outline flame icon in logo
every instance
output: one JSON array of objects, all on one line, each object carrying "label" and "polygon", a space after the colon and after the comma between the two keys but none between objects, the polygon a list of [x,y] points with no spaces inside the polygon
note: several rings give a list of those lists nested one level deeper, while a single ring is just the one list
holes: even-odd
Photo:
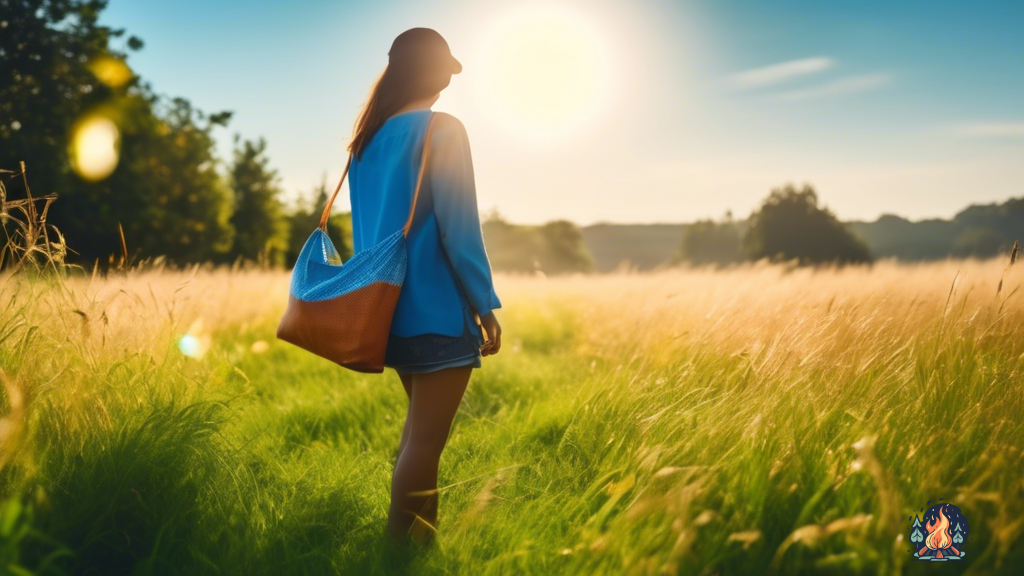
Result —
[{"label": "flame icon in logo", "polygon": [[923,517],[925,523],[922,527],[921,518],[911,517],[913,523],[911,527],[910,539],[914,546],[914,555],[918,560],[939,561],[961,560],[965,555],[962,546],[968,535],[968,525],[966,519],[958,508],[950,503],[940,503],[930,507]]}]

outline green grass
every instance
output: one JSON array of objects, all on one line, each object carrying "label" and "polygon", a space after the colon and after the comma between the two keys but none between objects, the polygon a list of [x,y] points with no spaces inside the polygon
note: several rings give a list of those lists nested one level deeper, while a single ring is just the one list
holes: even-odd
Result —
[{"label": "green grass", "polygon": [[[851,349],[846,355],[798,361],[767,345],[739,354],[699,339],[665,341],[656,355],[639,339],[602,348],[582,343],[603,328],[579,306],[553,296],[518,300],[509,294],[503,316],[504,349],[473,374],[440,465],[439,546],[404,563],[382,543],[392,469],[407,402],[396,374],[356,374],[273,338],[279,309],[249,321],[215,326],[212,348],[200,361],[180,354],[172,340],[161,354],[134,349],[95,357],[70,345],[77,335],[33,330],[33,318],[16,304],[5,307],[0,325],[0,366],[8,377],[3,412],[16,413],[11,386],[25,391],[23,422],[9,414],[6,441],[17,447],[0,473],[0,559],[11,573],[48,574],[631,574],[1019,574],[1024,563],[1024,344],[1016,315],[982,324],[966,320],[938,331],[935,317],[893,335],[893,345]],[[957,503],[971,523],[964,562],[939,566],[911,559],[908,516],[939,497]],[[257,340],[271,342],[263,354],[250,351]]]}]

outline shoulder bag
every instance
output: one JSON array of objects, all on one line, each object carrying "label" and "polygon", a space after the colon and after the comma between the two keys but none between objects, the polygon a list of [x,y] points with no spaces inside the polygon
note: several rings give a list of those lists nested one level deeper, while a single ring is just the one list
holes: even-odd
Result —
[{"label": "shoulder bag", "polygon": [[406,273],[408,256],[405,240],[411,226],[427,162],[430,137],[434,116],[431,112],[423,148],[421,162],[408,218],[404,227],[374,245],[359,252],[343,263],[326,230],[331,208],[351,165],[351,153],[337,188],[325,206],[319,224],[301,249],[292,272],[288,304],[275,336],[356,372],[383,373],[385,353],[394,312]]}]

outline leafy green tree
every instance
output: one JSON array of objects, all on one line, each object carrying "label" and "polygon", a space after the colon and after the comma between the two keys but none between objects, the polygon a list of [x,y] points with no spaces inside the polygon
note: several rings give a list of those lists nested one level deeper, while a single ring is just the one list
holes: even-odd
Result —
[{"label": "leafy green tree", "polygon": [[774,189],[758,210],[751,215],[743,242],[745,250],[752,259],[767,258],[774,260],[796,259],[799,264],[808,264],[832,262],[841,263],[869,262],[873,259],[864,242],[854,235],[826,208],[818,206],[817,194],[811,186],[806,184],[799,190],[787,183],[784,187]]},{"label": "leafy green tree", "polygon": [[542,269],[540,258],[543,251],[543,240],[533,227],[515,225],[508,222],[496,210],[491,212],[481,225],[485,246],[490,264],[494,270],[517,272],[534,272]]},{"label": "leafy green tree", "polygon": [[[109,41],[125,32],[98,25],[98,16],[107,3],[103,0],[2,0],[0,55],[0,166],[17,166],[18,160],[26,161],[34,194],[58,193],[47,220],[63,232],[71,252],[68,262],[105,265],[112,254],[122,253],[121,229],[129,257],[165,255],[172,264],[225,259],[231,246],[230,193],[218,172],[211,133],[215,126],[225,126],[231,115],[230,111],[206,116],[184,99],[158,97],[150,87],[124,65],[125,54],[108,46]],[[69,153],[75,121],[94,114],[114,122],[119,132],[119,159],[113,172],[99,182],[82,179],[72,170]],[[131,36],[126,48],[140,50],[142,41]]]},{"label": "leafy green tree", "polygon": [[266,142],[262,138],[255,142],[246,140],[239,147],[237,134],[235,140],[234,160],[230,170],[229,181],[234,200],[234,207],[230,222],[234,230],[234,243],[231,253],[232,257],[240,257],[255,261],[263,257],[273,266],[280,266],[284,264],[289,241],[289,229],[280,198],[281,192],[276,171],[271,169],[266,154]]},{"label": "leafy green tree", "polygon": [[[1,0],[0,5],[0,139],[0,167],[17,170],[19,161],[26,161],[34,194],[46,194],[65,191],[72,175],[67,155],[69,129],[82,112],[108,100],[116,89],[107,85],[89,68],[89,63],[104,55],[124,58],[124,53],[108,49],[108,40],[123,35],[124,30],[98,25],[97,19],[106,2],[93,0]],[[128,48],[139,49],[143,43],[132,36]]]},{"label": "leafy green tree", "polygon": [[564,220],[551,221],[541,226],[514,225],[508,222],[496,210],[490,212],[481,225],[489,261],[494,270],[518,272],[541,272],[548,274],[593,271],[595,261],[586,246],[581,231],[574,223]]},{"label": "leafy green tree", "polygon": [[[319,224],[323,209],[329,197],[325,178],[320,185],[314,190],[312,199],[306,196],[300,196],[295,207],[287,216],[289,235],[285,264],[288,269],[293,267],[302,248]],[[327,226],[328,235],[341,257],[343,262],[348,260],[353,254],[351,216],[350,212],[339,214],[332,214],[329,218]]]},{"label": "leafy green tree", "polygon": [[582,234],[575,224],[567,220],[556,220],[547,223],[540,227],[539,232],[544,248],[539,259],[542,270],[546,273],[591,272],[594,268],[594,260],[584,243]]},{"label": "leafy green tree", "polygon": [[187,100],[178,97],[166,102],[144,86],[119,100],[116,106],[122,141],[120,162],[109,177],[97,182],[77,181],[53,204],[53,222],[66,235],[69,246],[85,260],[98,259],[102,264],[109,254],[121,252],[119,225],[123,228],[129,256],[142,258],[164,255],[171,264],[181,266],[200,261],[226,261],[232,242],[232,232],[228,221],[231,209],[230,191],[218,171],[211,132],[213,127],[227,123],[230,113],[207,116],[193,108]]},{"label": "leafy green tree", "polygon": [[698,265],[710,264],[723,265],[743,260],[742,243],[742,236],[739,228],[731,217],[731,213],[727,213],[725,219],[719,223],[709,219],[698,220],[687,227],[684,233],[677,261],[685,261]]}]

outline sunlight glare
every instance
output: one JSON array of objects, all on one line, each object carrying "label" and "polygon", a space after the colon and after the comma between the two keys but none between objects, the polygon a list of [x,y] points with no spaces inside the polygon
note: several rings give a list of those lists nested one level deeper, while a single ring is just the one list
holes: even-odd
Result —
[{"label": "sunlight glare", "polygon": [[605,47],[592,24],[584,15],[556,6],[517,7],[501,14],[485,34],[480,56],[479,86],[486,99],[509,128],[529,136],[551,137],[571,131],[595,114],[607,97],[610,61]]}]

